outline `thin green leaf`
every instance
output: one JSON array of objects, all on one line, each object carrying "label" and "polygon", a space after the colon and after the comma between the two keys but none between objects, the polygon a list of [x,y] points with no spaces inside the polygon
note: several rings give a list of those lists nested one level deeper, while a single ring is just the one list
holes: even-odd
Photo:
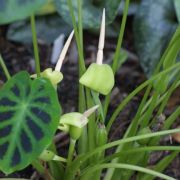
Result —
[{"label": "thin green leaf", "polygon": [[86,153],[86,155],[78,157],[71,165],[71,172],[68,172],[67,176],[72,176],[74,172],[75,173],[78,169],[80,165],[81,166],[83,163],[84,162],[90,158],[88,157],[90,157],[97,153],[109,148],[122,144],[136,141],[142,139],[154,137],[161,136],[177,132],[180,132],[180,129],[176,129],[174,130],[170,130],[162,131],[154,133],[150,133],[148,134],[142,135],[126,138],[109,143],[107,143],[107,144],[97,148],[94,150],[90,152]]},{"label": "thin green leaf", "polygon": [[127,169],[141,172],[152,175],[153,176],[162,178],[168,180],[175,180],[175,179],[171,177],[155,171],[154,170],[150,170],[150,169],[137,166],[128,164],[116,163],[109,163],[105,164],[102,164],[94,166],[88,169],[84,172],[82,174],[82,178],[87,179],[88,177],[92,177],[90,176],[95,172],[100,169],[111,168]]},{"label": "thin green leaf", "polygon": [[[173,153],[165,157],[153,167],[153,170],[160,172],[162,172],[172,161],[178,154],[180,152],[173,152]],[[141,178],[144,180],[153,180],[154,178],[152,176],[148,175],[145,175]]]},{"label": "thin green leaf", "polygon": [[93,97],[94,101],[96,105],[100,105],[99,106],[98,110],[100,115],[101,115],[101,119],[104,123],[105,119],[104,113],[101,102],[99,98],[99,93],[92,91],[91,92],[91,93]]},{"label": "thin green leaf", "polygon": [[139,86],[131,93],[121,102],[115,110],[109,121],[107,125],[107,131],[109,131],[112,125],[116,118],[124,107],[125,107],[132,98],[144,88],[148,85],[150,84],[156,79],[164,74],[168,73],[169,72],[173,69],[175,68],[176,69],[180,68],[180,63],[176,63],[176,64],[165,70],[153,76],[148,80],[143,83]]}]

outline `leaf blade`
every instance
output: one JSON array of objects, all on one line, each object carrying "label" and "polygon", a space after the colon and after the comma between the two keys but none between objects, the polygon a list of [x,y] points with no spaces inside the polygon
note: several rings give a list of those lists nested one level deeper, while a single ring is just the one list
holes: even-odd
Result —
[{"label": "leaf blade", "polygon": [[[60,108],[57,96],[55,91],[51,84],[48,80],[41,78],[32,81],[28,73],[26,72],[20,72],[10,79],[3,87],[0,92],[0,131],[0,148],[1,152],[0,157],[0,168],[3,172],[8,173],[18,170],[22,169],[28,165],[39,156],[42,151],[50,144],[54,134],[57,128],[60,116]],[[16,103],[13,110],[9,110],[9,103],[5,107],[1,100],[5,97],[12,99],[16,99]],[[39,103],[35,100],[42,100],[42,97],[49,98],[49,101],[43,101]],[[15,96],[17,98],[11,98]]]}]

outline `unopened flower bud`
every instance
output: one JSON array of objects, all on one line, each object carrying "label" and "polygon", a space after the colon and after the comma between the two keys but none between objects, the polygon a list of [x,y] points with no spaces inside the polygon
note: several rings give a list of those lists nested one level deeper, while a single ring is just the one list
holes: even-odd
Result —
[{"label": "unopened flower bud", "polygon": [[108,136],[105,125],[101,124],[100,123],[97,127],[96,134],[96,142],[97,146],[101,146],[107,143],[108,137],[106,136]]},{"label": "unopened flower bud", "polygon": [[[144,135],[150,133],[151,133],[151,131],[149,127],[144,127],[146,128],[141,129],[138,134],[139,135]],[[144,139],[142,139],[138,140],[138,143],[142,145],[144,145],[149,144],[147,143],[151,140],[148,138]]]}]

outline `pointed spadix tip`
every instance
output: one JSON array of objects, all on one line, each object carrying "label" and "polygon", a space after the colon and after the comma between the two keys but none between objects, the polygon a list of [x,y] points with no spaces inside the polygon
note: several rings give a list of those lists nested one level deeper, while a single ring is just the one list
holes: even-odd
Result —
[{"label": "pointed spadix tip", "polygon": [[56,71],[60,71],[61,69],[62,64],[64,59],[65,59],[66,54],[69,47],[74,34],[74,29],[70,34],[62,50],[56,65],[55,70]]},{"label": "pointed spadix tip", "polygon": [[105,8],[103,8],[103,15],[105,18]]},{"label": "pointed spadix tip", "polygon": [[103,63],[103,51],[104,47],[105,35],[105,9],[104,7],[103,11],[101,23],[100,34],[99,38],[98,51],[97,56],[96,63],[100,65]]},{"label": "pointed spadix tip", "polygon": [[70,42],[74,34],[74,30],[72,30],[72,32],[70,34],[68,39],[70,39]]},{"label": "pointed spadix tip", "polygon": [[104,28],[105,24],[105,8],[103,9],[102,20],[102,25]]},{"label": "pointed spadix tip", "polygon": [[83,113],[83,117],[84,116],[87,118],[88,117],[93,113],[99,108],[99,105],[95,105],[97,106],[94,106]]},{"label": "pointed spadix tip", "polygon": [[99,105],[95,105],[97,106],[93,106],[91,109],[95,111],[96,110],[99,108]]}]

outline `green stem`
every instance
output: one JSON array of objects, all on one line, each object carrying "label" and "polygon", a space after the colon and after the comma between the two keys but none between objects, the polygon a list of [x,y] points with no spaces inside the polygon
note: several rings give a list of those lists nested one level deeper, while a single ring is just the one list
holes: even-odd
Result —
[{"label": "green stem", "polygon": [[92,96],[94,101],[96,105],[99,105],[98,111],[99,111],[100,116],[100,120],[103,124],[105,122],[105,118],[103,108],[99,97],[99,93],[95,92],[96,91],[91,91]]},{"label": "green stem", "polygon": [[[115,74],[118,69],[117,70],[118,63],[120,52],[122,46],[122,42],[124,34],[125,28],[128,12],[129,4],[129,0],[126,0],[125,2],[125,6],[123,12],[122,22],[121,22],[119,35],[117,44],[114,57],[113,60],[112,68],[114,73]],[[109,106],[110,100],[110,98],[111,94],[108,94],[105,99],[104,108],[104,112],[106,118],[107,111]]]},{"label": "green stem", "polygon": [[114,74],[116,73],[117,69],[118,62],[121,48],[122,46],[122,42],[124,34],[126,22],[128,13],[129,4],[129,0],[126,0],[125,2],[125,6],[123,11],[123,15],[122,22],[120,27],[120,31],[118,39],[117,47],[116,48],[115,55],[113,61],[112,67]]},{"label": "green stem", "polygon": [[[96,165],[86,170],[82,174],[82,179],[86,179],[91,175],[98,170],[108,168],[114,168],[127,169],[135,171],[137,171],[152,175],[156,177],[158,177],[168,180],[175,180],[175,179],[171,177],[155,171],[153,170],[152,170],[138,166],[128,164],[118,163],[106,163],[104,164]],[[111,179],[106,179],[109,180]]]},{"label": "green stem", "polygon": [[143,118],[141,122],[139,122],[141,127],[142,128],[147,127],[150,119],[151,119],[152,114],[156,106],[157,100],[158,102],[159,94],[158,92],[155,92],[153,96],[152,100],[147,111],[145,113]]},{"label": "green stem", "polygon": [[82,50],[82,54],[83,52],[83,33],[82,18],[82,0],[78,0],[78,29],[80,42]]},{"label": "green stem", "polygon": [[[94,113],[89,117],[88,128],[88,150],[90,151],[94,149],[95,145],[95,134],[96,124],[95,119],[95,115]],[[90,89],[86,88],[86,89],[87,105],[88,109],[94,106],[93,100],[92,100],[91,96]]]},{"label": "green stem", "polygon": [[41,174],[45,174],[45,169],[42,165],[38,160],[36,160],[31,163],[34,168]]},{"label": "green stem", "polygon": [[[61,162],[53,161],[49,161],[48,163],[47,161],[49,168],[49,170],[54,179],[58,179],[58,178],[63,176],[64,174],[64,166]],[[48,149],[52,151],[56,154],[58,154],[57,149],[56,151],[56,146],[54,142],[52,142]]]},{"label": "green stem", "polygon": [[88,140],[87,127],[84,127],[82,131],[82,135],[80,137],[78,141],[78,154],[83,154],[87,152],[88,146],[88,141],[87,143]]},{"label": "green stem", "polygon": [[[82,4],[81,0],[79,0],[77,1],[78,9],[78,33],[76,34],[77,38],[76,39],[78,43],[80,48],[79,49],[79,54],[80,62],[82,63],[79,63],[79,77],[81,77],[81,76],[85,70],[84,67],[85,67],[84,62],[83,45],[83,35],[82,18]],[[85,95],[84,88],[80,83],[79,86],[79,112],[84,112],[85,108]],[[75,28],[76,24],[74,21],[74,26]],[[72,13],[72,16],[74,16],[74,13]],[[74,19],[76,18],[71,18]],[[77,29],[76,27],[75,29]]]},{"label": "green stem", "polygon": [[36,67],[36,71],[37,77],[40,77],[40,67],[39,52],[37,40],[36,28],[35,23],[35,16],[33,15],[32,14],[30,19],[31,23],[31,26],[32,36],[34,51],[35,61]]},{"label": "green stem", "polygon": [[76,142],[76,140],[72,139],[70,139],[70,144],[68,153],[67,164],[67,168],[68,168],[72,161],[74,151]]},{"label": "green stem", "polygon": [[6,76],[6,77],[8,81],[11,77],[9,72],[7,68],[1,55],[0,56],[0,64]]},{"label": "green stem", "polygon": [[[81,44],[81,40],[80,40],[78,30],[75,17],[73,8],[72,3],[72,1],[70,0],[68,0],[68,4],[69,8],[72,21],[73,27],[75,32],[75,36],[78,49],[79,59],[80,70],[79,68],[80,72],[80,76],[81,75],[85,72],[86,69],[84,61],[83,52]],[[79,24],[81,23],[82,25],[82,18],[80,18],[79,21],[80,21]],[[80,8],[82,7],[77,7]]]},{"label": "green stem", "polygon": [[[36,160],[31,163],[34,168],[42,175],[43,175],[44,179],[46,177],[48,179],[55,180],[54,179],[51,174],[50,174],[48,170],[45,169],[41,163],[37,160]],[[48,178],[47,177],[48,175]]]},{"label": "green stem", "polygon": [[[83,76],[82,75],[86,70],[83,53],[83,44],[82,46],[83,41],[83,37],[82,22],[82,5],[81,0],[78,0],[78,26],[77,28],[76,19],[74,14],[73,5],[72,7],[72,2],[71,0],[67,0],[71,17],[74,30],[75,34],[76,41],[78,50],[79,58],[79,77]],[[78,111],[82,113],[84,112],[86,108],[85,97],[84,86],[80,84],[79,85],[79,96],[78,98],[79,102],[78,107]],[[79,140],[78,145],[78,149],[79,153],[85,153],[85,151],[87,148],[87,131],[84,127],[82,135]]]},{"label": "green stem", "polygon": [[[82,28],[82,19],[81,9],[82,7],[80,6],[81,4],[80,0],[78,0],[78,13],[79,17],[78,22],[78,27],[77,28],[76,19],[74,13],[73,7],[72,5],[72,1],[70,0],[68,0],[68,4],[71,17],[73,26],[75,32],[75,36],[78,50],[79,58],[79,77],[81,77],[83,73],[84,73],[86,69],[84,61],[82,45],[83,38],[82,35],[82,29],[81,30],[80,28]],[[84,88],[80,83],[79,86],[79,112],[84,112],[85,108],[85,99]],[[78,32],[78,28],[79,26],[79,33]]]}]

